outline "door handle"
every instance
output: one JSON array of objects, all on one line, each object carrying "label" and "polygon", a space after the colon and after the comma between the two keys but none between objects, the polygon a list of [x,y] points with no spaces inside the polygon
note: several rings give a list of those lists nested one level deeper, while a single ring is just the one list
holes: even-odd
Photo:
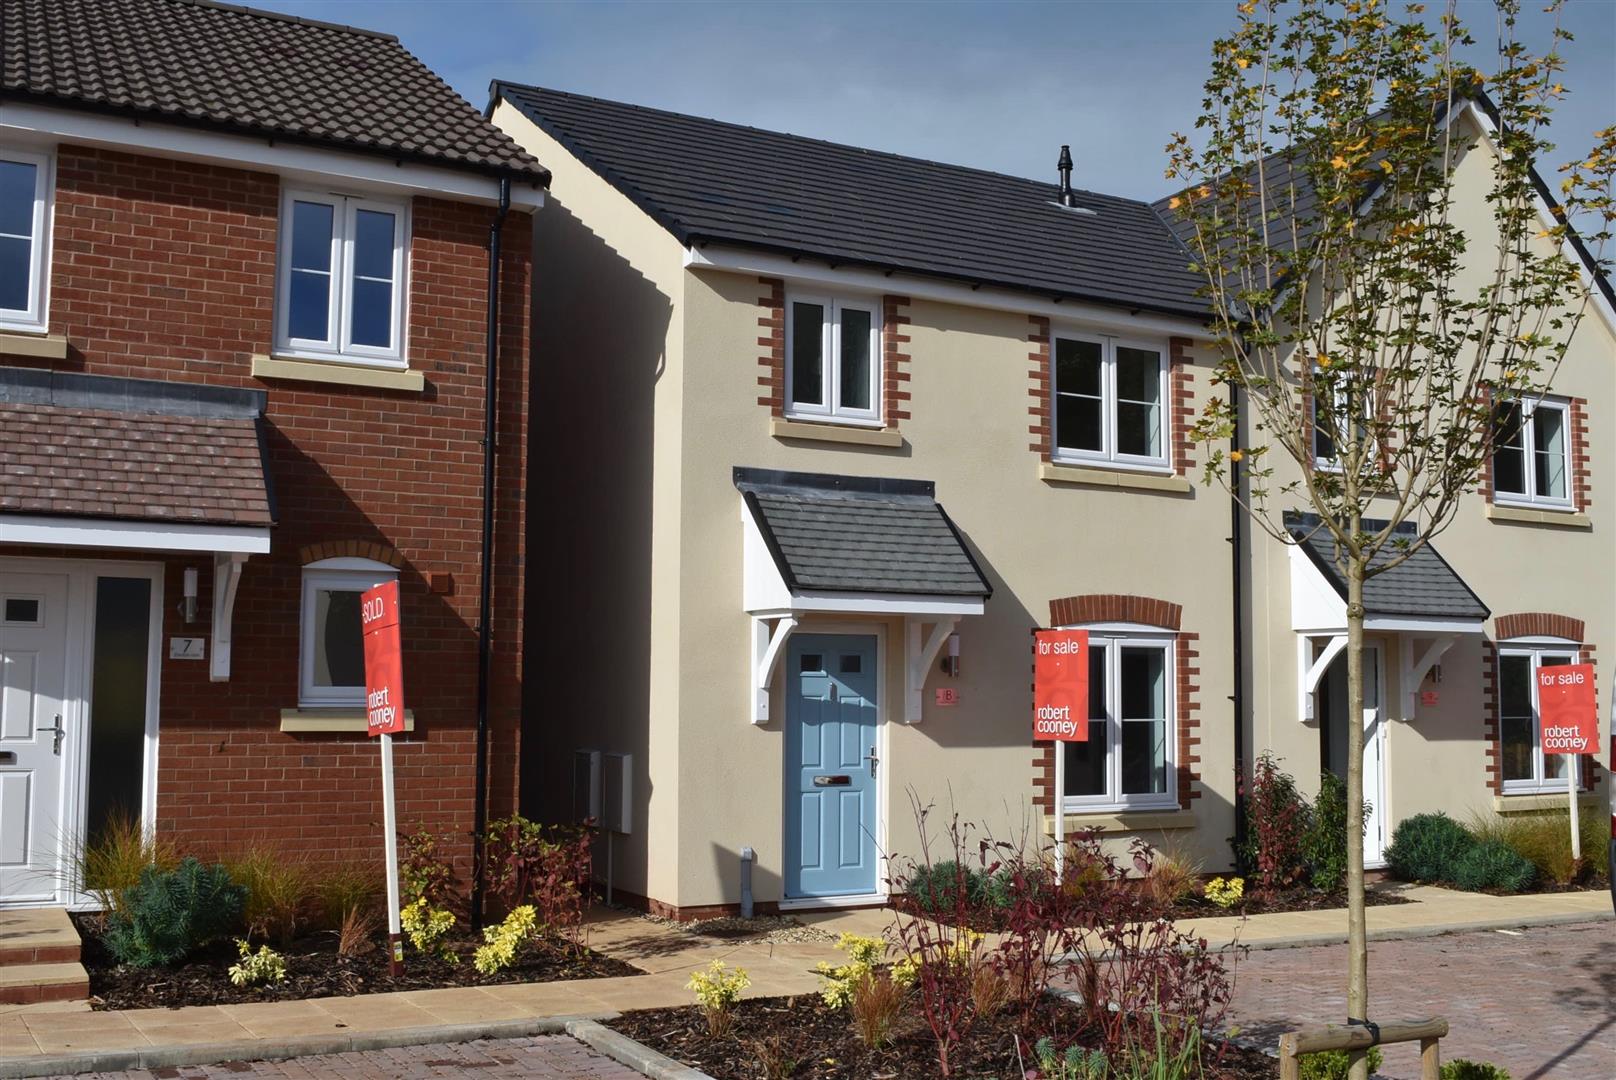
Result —
[{"label": "door handle", "polygon": [[62,725],[62,718],[60,714],[54,716],[55,727],[40,727],[40,732],[53,732],[53,753],[59,756],[61,752],[62,744],[66,731]]},{"label": "door handle", "polygon": [[879,759],[876,753],[876,746],[871,746],[869,752],[864,758],[869,764],[869,770],[871,778],[875,778],[877,774]]}]

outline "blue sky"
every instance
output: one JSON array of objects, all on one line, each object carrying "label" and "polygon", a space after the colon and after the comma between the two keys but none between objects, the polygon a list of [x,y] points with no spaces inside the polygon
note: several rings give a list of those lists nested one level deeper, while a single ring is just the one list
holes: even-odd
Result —
[{"label": "blue sky", "polygon": [[[477,106],[485,105],[489,80],[497,77],[1053,181],[1058,146],[1070,142],[1076,162],[1074,184],[1109,193],[1150,199],[1167,191],[1162,149],[1171,132],[1192,127],[1212,39],[1233,24],[1235,0],[1085,0],[1081,2],[821,3],[481,0],[259,0],[257,6],[391,32]],[[1563,22],[1578,38],[1566,47],[1568,99],[1558,112],[1553,132],[1561,147],[1552,165],[1590,145],[1592,130],[1616,122],[1616,0],[1570,0]],[[1482,0],[1461,0],[1461,12],[1481,42],[1493,36],[1492,5]],[[1537,48],[1548,40],[1540,3],[1525,0],[1528,43]]]}]

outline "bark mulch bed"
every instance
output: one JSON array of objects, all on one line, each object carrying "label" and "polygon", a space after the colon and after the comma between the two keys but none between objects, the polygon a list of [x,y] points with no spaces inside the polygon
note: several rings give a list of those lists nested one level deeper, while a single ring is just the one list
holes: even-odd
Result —
[{"label": "bark mulch bed", "polygon": [[[709,1035],[704,1014],[697,1006],[631,1012],[609,1022],[612,1029],[719,1080],[754,1080],[761,1075],[787,1075],[793,1080],[936,1080],[939,1074],[935,1043],[922,1018],[912,1010],[892,1045],[879,1050],[869,1049],[854,1035],[847,1013],[827,1007],[815,994],[788,998],[758,998],[738,1004],[732,1028],[722,1039]],[[1033,1064],[1026,1039],[1021,1039],[1022,1058],[1016,1056],[1017,1017],[1007,1015],[976,1022],[950,1056],[954,1075],[962,1080],[1019,1080]],[[1208,1047],[1205,1080],[1273,1080],[1277,1075],[1277,1061],[1258,1051],[1230,1045],[1222,1049]],[[1038,1027],[1070,1027],[1070,1018],[1057,1015],[1065,1006],[1053,1000],[1040,1008]],[[794,1070],[765,1073],[761,1059],[772,1052],[796,1061]]]},{"label": "bark mulch bed", "polygon": [[[1346,891],[1327,892],[1311,889],[1291,889],[1266,895],[1248,894],[1241,903],[1229,908],[1222,908],[1200,896],[1193,896],[1176,902],[1169,913],[1174,918],[1200,918],[1305,911],[1344,909],[1347,905]],[[1397,892],[1381,889],[1368,889],[1365,894],[1366,906],[1395,905],[1418,902]]]},{"label": "bark mulch bed", "polygon": [[305,936],[280,951],[286,960],[287,976],[279,985],[241,988],[230,983],[227,969],[240,959],[233,941],[225,941],[201,950],[180,966],[148,969],[119,966],[103,947],[94,918],[73,915],[83,941],[82,960],[89,976],[92,1009],[132,1009],[249,1003],[448,987],[555,981],[645,974],[639,969],[584,947],[570,948],[545,941],[528,946],[510,967],[494,975],[482,975],[472,964],[472,952],[482,942],[466,932],[448,940],[461,961],[456,965],[406,949],[404,974],[396,978],[389,975],[384,933],[376,936],[375,947],[358,956],[342,957],[336,954],[336,935],[328,932]]}]

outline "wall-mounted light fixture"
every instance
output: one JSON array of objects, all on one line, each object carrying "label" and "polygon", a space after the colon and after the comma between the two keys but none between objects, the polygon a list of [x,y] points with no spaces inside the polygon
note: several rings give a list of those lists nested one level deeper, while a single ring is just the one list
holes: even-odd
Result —
[{"label": "wall-mounted light fixture", "polygon": [[946,646],[946,654],[942,662],[943,671],[951,677],[958,677],[960,670],[959,650],[960,642],[958,633],[953,633],[948,636]]},{"label": "wall-mounted light fixture", "polygon": [[198,596],[198,570],[193,567],[187,567],[183,573],[183,597],[181,605],[181,611],[184,621],[188,623],[195,621],[197,616]]}]

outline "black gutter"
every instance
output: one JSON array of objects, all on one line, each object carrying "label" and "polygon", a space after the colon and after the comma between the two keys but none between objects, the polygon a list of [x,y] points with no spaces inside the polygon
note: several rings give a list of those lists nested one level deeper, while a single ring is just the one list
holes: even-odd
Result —
[{"label": "black gutter", "polygon": [[484,835],[487,823],[488,719],[492,663],[491,640],[492,553],[493,549],[498,357],[500,264],[502,228],[510,207],[510,178],[500,177],[498,209],[489,231],[489,255],[485,378],[485,414],[481,558],[479,588],[478,675],[476,705],[473,859],[470,919],[473,932],[482,930],[484,891]]},{"label": "black gutter", "polygon": [[[1245,850],[1247,827],[1245,807],[1245,738],[1244,637],[1246,630],[1243,612],[1244,560],[1244,509],[1241,503],[1241,468],[1239,459],[1231,459],[1230,498],[1232,597],[1232,647],[1233,677],[1231,699],[1233,717],[1234,759],[1237,772],[1234,805],[1235,820],[1234,843],[1238,866],[1239,853]],[[1240,451],[1240,400],[1238,386],[1231,382],[1229,386],[1231,408],[1236,419],[1230,440],[1231,455]]]}]

